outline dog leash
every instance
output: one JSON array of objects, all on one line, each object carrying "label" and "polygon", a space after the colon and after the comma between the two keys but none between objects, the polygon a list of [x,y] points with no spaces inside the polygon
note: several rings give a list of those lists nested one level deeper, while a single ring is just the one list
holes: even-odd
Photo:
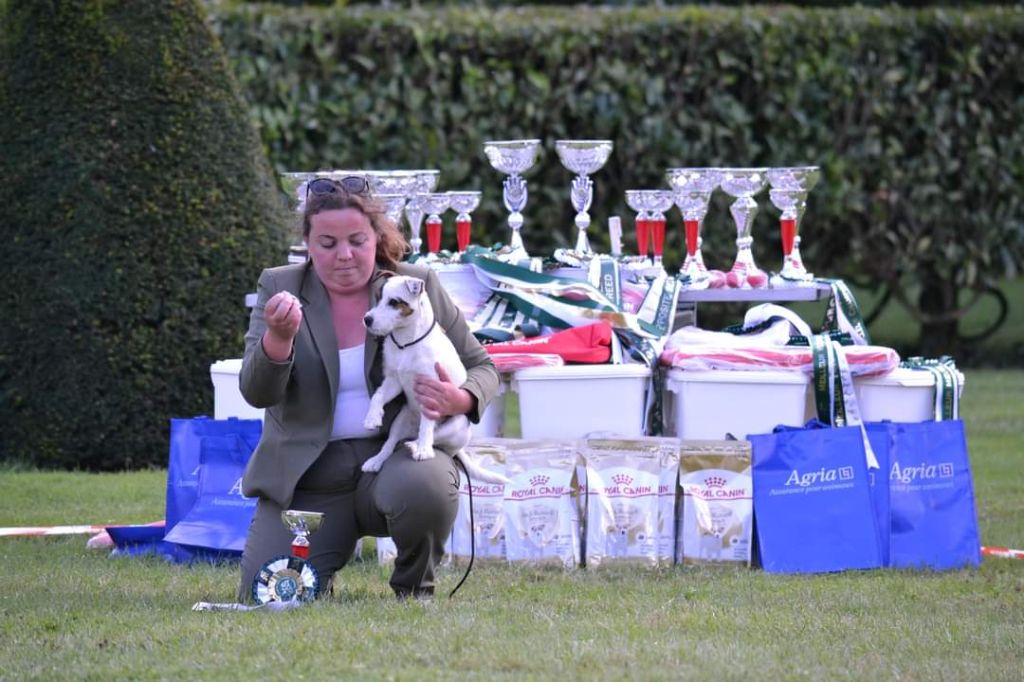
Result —
[{"label": "dog leash", "polygon": [[461,579],[448,596],[450,600],[463,584],[468,577],[474,562],[475,554],[475,534],[474,530],[475,526],[473,511],[472,488],[471,480],[465,465],[459,458],[453,458],[461,467],[466,476],[469,495],[470,545],[471,543],[471,551],[470,560],[465,572]]}]

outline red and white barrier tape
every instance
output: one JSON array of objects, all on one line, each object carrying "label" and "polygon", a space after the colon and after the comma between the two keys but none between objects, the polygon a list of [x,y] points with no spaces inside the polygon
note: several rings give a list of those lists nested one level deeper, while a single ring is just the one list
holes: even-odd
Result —
[{"label": "red and white barrier tape", "polygon": [[981,546],[981,552],[983,556],[988,556],[1019,559],[1024,559],[1024,550],[1011,549],[1003,547],[993,547]]},{"label": "red and white barrier tape", "polygon": [[66,525],[62,526],[36,527],[4,527],[0,528],[0,537],[9,536],[40,536],[59,535],[82,534],[94,534],[105,530],[106,525]]},{"label": "red and white barrier tape", "polygon": [[108,527],[115,526],[140,525],[149,526],[164,526],[164,520],[143,524],[118,524],[112,523],[100,525],[69,525],[47,526],[17,527],[0,527],[0,537],[54,536],[59,535],[92,534],[104,532]]}]

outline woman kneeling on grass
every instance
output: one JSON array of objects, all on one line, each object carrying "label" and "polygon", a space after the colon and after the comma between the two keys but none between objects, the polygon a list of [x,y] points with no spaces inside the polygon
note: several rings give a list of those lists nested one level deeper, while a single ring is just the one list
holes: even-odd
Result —
[{"label": "woman kneeling on grass", "polygon": [[469,374],[461,387],[441,378],[421,376],[415,391],[426,415],[433,419],[465,413],[475,423],[498,389],[498,376],[493,364],[430,269],[398,262],[410,247],[369,192],[364,177],[350,177],[337,181],[317,178],[308,185],[302,225],[311,261],[264,270],[259,279],[257,303],[252,312],[240,378],[241,393],[252,406],[266,408],[262,435],[241,483],[245,495],[259,498],[241,562],[240,601],[252,601],[253,579],[266,560],[289,552],[293,536],[281,521],[281,511],[288,508],[325,513],[322,527],[310,537],[309,561],[321,576],[320,594],[330,591],[334,573],[349,561],[360,536],[392,536],[398,551],[390,584],[398,597],[428,598],[434,591],[434,572],[456,516],[459,478],[451,456],[440,452],[432,459],[416,461],[401,446],[377,474],[361,472],[361,465],[379,450],[404,397],[388,403],[381,429],[367,430],[362,426],[371,395],[382,382],[382,343],[365,330],[362,317],[379,299],[384,270],[423,279],[439,325],[452,340]]}]

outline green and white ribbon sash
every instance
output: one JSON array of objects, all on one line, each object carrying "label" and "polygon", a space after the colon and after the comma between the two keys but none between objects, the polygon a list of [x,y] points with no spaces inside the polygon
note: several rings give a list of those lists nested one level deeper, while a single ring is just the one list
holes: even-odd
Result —
[{"label": "green and white ribbon sash", "polygon": [[959,419],[959,400],[962,389],[961,373],[957,370],[954,360],[947,355],[937,359],[927,359],[919,357],[909,358],[900,364],[900,367],[920,371],[928,371],[932,376],[935,389],[934,404],[934,417],[935,421]]},{"label": "green and white ribbon sash", "polygon": [[[658,369],[658,360],[672,330],[680,289],[679,281],[664,274],[652,281],[636,313],[623,310],[619,262],[609,257],[601,256],[590,260],[587,272],[588,281],[553,276],[498,261],[485,253],[469,251],[462,259],[472,265],[479,281],[495,293],[472,323],[478,327],[477,334],[502,334],[510,325],[534,323],[560,329],[606,321],[613,329],[613,362],[627,360],[644,364],[652,369],[652,380],[648,386],[645,410],[649,425],[648,432],[657,435],[661,432],[661,399],[663,375]],[[496,333],[488,327],[500,327]]]},{"label": "green and white ribbon sash", "polygon": [[[618,331],[630,332],[648,340],[668,339],[679,291],[678,283],[665,276],[654,281],[640,310],[635,314],[625,312],[614,297],[621,294],[617,280],[607,294],[588,282],[545,274],[499,261],[485,254],[468,252],[463,259],[473,266],[478,280],[499,296],[506,299],[524,315],[552,328],[562,329],[605,321]],[[604,283],[617,274],[617,265],[598,262],[595,266]]]},{"label": "green and white ribbon sash", "polygon": [[834,330],[847,333],[851,336],[856,345],[870,345],[871,341],[869,333],[857,303],[849,287],[841,280],[835,279],[817,278],[816,282],[828,284],[833,291],[826,310],[822,327],[826,330]]},{"label": "green and white ribbon sash", "polygon": [[848,426],[856,426],[860,428],[868,469],[879,469],[879,464],[871,446],[860,413],[852,377],[843,346],[826,334],[818,334],[809,338],[813,361],[813,383],[816,411],[819,420],[837,427]]}]

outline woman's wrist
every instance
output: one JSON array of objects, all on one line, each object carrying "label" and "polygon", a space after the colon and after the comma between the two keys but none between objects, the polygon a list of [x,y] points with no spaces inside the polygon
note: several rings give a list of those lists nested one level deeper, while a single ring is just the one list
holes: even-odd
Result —
[{"label": "woman's wrist", "polygon": [[476,406],[476,399],[474,395],[465,388],[460,388],[459,391],[461,395],[460,414],[468,414],[474,410]]},{"label": "woman's wrist", "polygon": [[265,354],[271,361],[278,362],[285,362],[291,357],[292,349],[292,339],[283,340],[275,335],[268,329],[263,335],[261,343]]}]

